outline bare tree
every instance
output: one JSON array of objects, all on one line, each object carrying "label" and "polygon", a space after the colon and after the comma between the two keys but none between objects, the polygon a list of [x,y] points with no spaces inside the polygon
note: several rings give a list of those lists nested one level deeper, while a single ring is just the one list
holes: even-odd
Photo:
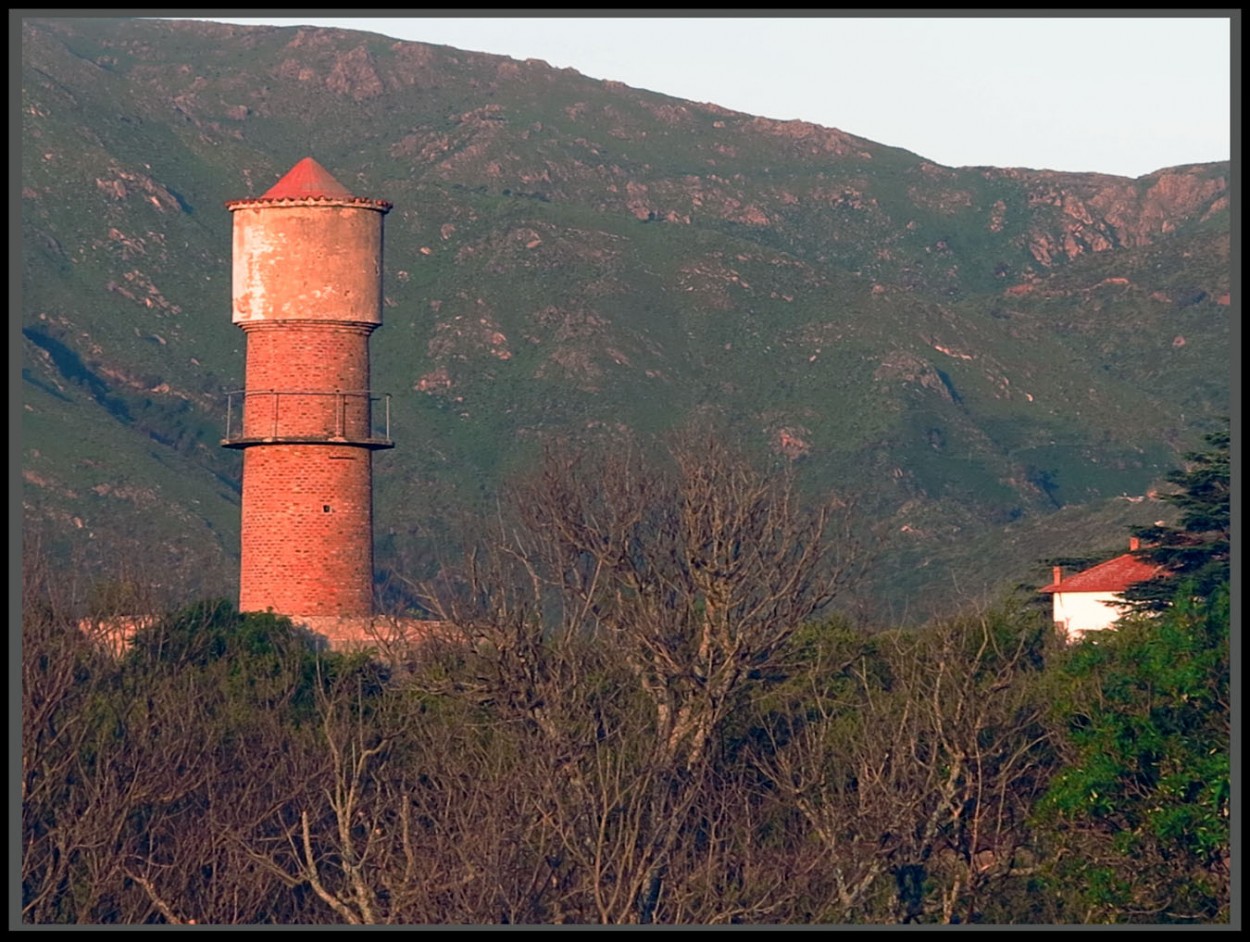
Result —
[{"label": "bare tree", "polygon": [[711,435],[679,439],[670,450],[671,464],[646,463],[637,449],[598,458],[551,453],[540,473],[517,493],[515,500],[530,546],[541,546],[572,609],[585,614],[585,627],[614,636],[654,709],[658,759],[691,770],[703,760],[715,729],[752,673],[767,669],[791,633],[832,600],[845,579],[855,553],[829,531],[840,504],[833,498],[810,507],[803,505],[790,467],[767,475]]},{"label": "bare tree", "polygon": [[806,712],[782,724],[761,761],[785,800],[796,808],[827,854],[828,891],[825,912],[831,921],[862,919],[968,921],[993,882],[1016,874],[1016,850],[1027,837],[1026,812],[1045,778],[1046,733],[1030,655],[1037,636],[1027,627],[1015,628],[1010,617],[990,615],[952,620],[915,632],[886,635],[837,664],[833,670],[851,682],[831,691],[820,667],[810,675]]},{"label": "bare tree", "polygon": [[74,841],[64,833],[66,819],[73,820],[66,805],[77,758],[92,729],[83,714],[107,662],[101,653],[93,651],[87,638],[77,628],[77,620],[40,545],[35,540],[24,545],[21,625],[22,675],[22,742],[20,787],[22,802],[22,915],[25,922],[51,921],[63,911],[61,900],[73,860],[66,847]]},{"label": "bare tree", "polygon": [[[471,557],[461,579],[430,588],[428,607],[466,634],[481,665],[477,696],[528,718],[543,735],[554,764],[547,770],[565,789],[540,788],[565,858],[575,860],[594,901],[592,913],[601,922],[647,922],[688,910],[690,897],[665,899],[665,887],[673,885],[675,851],[692,833],[695,805],[705,796],[719,731],[745,692],[773,665],[791,634],[836,595],[855,556],[851,543],[835,541],[832,523],[846,519],[836,500],[804,506],[791,468],[765,473],[709,435],[678,440],[663,461],[647,461],[636,447],[599,456],[552,449],[540,470],[512,492],[509,509],[500,513],[490,545]],[[627,669],[634,693],[616,696],[623,709],[591,694],[586,658],[574,650],[589,642]]]}]

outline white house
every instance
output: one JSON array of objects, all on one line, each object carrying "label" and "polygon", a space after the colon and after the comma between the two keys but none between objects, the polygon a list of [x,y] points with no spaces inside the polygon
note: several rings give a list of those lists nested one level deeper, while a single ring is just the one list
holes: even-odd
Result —
[{"label": "white house", "polygon": [[1058,628],[1065,633],[1069,642],[1079,641],[1088,632],[1107,629],[1124,614],[1122,593],[1132,585],[1153,578],[1161,568],[1132,555],[1140,547],[1137,538],[1131,538],[1130,552],[1064,578],[1061,567],[1054,567],[1052,583],[1039,591],[1053,595],[1054,620]]}]

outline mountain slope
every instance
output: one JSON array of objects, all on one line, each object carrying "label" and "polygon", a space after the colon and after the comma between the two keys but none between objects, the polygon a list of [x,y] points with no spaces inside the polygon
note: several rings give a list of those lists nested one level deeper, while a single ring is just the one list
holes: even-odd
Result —
[{"label": "mountain slope", "polygon": [[237,555],[239,457],[219,448],[227,392],[241,385],[244,338],[230,323],[230,220],[222,202],[261,193],[302,156],[313,155],[357,194],[388,199],[385,326],[372,340],[375,389],[392,394],[392,428],[399,447],[376,462],[377,527],[382,565],[455,508],[488,505],[501,480],[550,442],[657,433],[707,414],[777,460],[801,461],[809,486],[854,496],[880,560],[863,598],[919,615],[952,601],[951,573],[974,570],[985,587],[1021,580],[1026,562],[997,558],[983,537],[1061,545],[1074,508],[1115,521],[1120,494],[1144,495],[1229,407],[1230,288],[1228,164],[1170,168],[1140,179],[989,168],[949,169],[834,129],[753,117],[526,62],[352,32],[134,20],[24,20],[22,166],[23,499],[28,513],[66,541],[140,535],[184,557],[206,585],[229,584]]}]

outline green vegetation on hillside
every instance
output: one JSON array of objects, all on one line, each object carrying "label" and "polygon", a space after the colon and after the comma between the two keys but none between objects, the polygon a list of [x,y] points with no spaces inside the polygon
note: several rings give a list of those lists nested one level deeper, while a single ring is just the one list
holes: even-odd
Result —
[{"label": "green vegetation on hillside", "polygon": [[[163,547],[180,535],[205,548],[203,593],[230,595],[237,540],[239,456],[219,448],[226,393],[242,384],[245,338],[230,322],[230,219],[224,201],[262,193],[299,159],[312,154],[353,192],[394,202],[386,223],[385,325],[371,340],[374,388],[391,395],[395,448],[376,463],[382,568],[398,566],[407,534],[447,527],[442,518],[491,505],[509,474],[531,465],[545,446],[623,434],[659,435],[705,416],[760,451],[788,456],[814,491],[850,494],[881,541],[870,593],[876,616],[902,612],[918,620],[1030,576],[1025,557],[993,552],[994,539],[1050,545],[1075,516],[1114,521],[1117,498],[1145,496],[1229,409],[1231,329],[1228,164],[1175,168],[1135,180],[1083,174],[944,167],[835,129],[769,120],[589,79],[565,69],[348,31],[74,17],[22,20],[22,343],[24,510],[70,549],[138,530]],[[1151,523],[1165,512],[1157,503],[1134,524]]]}]

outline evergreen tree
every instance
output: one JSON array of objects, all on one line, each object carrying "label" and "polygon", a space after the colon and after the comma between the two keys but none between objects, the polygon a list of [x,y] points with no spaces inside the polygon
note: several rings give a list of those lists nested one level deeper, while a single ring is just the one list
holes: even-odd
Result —
[{"label": "evergreen tree", "polygon": [[1130,587],[1123,595],[1133,612],[1160,611],[1170,606],[1177,582],[1183,579],[1192,583],[1196,596],[1207,599],[1230,579],[1230,433],[1226,427],[1206,436],[1207,450],[1185,454],[1187,467],[1169,474],[1168,481],[1181,489],[1163,499],[1181,509],[1180,526],[1157,525],[1133,530],[1141,541],[1140,557],[1164,567],[1160,576]]},{"label": "evergreen tree", "polygon": [[1040,883],[1057,907],[1059,920],[1083,922],[1225,922],[1229,919],[1230,803],[1230,607],[1226,586],[1199,600],[1190,582],[1176,587],[1172,606],[1157,618],[1132,618],[1094,645],[1078,645],[1060,660],[1052,680],[1057,684],[1051,696],[1058,727],[1052,741],[1064,763],[1035,809],[1035,825],[1045,851]]}]

